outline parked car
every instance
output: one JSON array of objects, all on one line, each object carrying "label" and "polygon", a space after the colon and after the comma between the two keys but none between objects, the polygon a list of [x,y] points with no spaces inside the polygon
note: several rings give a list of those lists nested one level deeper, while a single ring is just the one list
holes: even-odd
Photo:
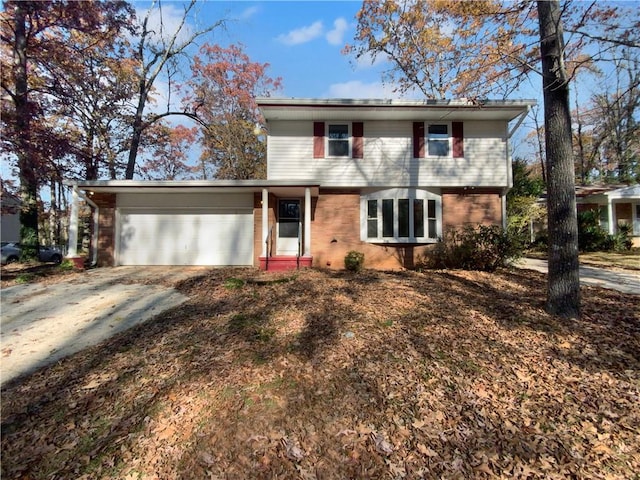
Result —
[{"label": "parked car", "polygon": [[[9,243],[1,246],[1,264],[7,264],[20,261],[21,251],[20,245],[16,243]],[[57,264],[61,263],[63,256],[61,251],[56,247],[47,247],[41,246],[39,250],[39,260],[43,262],[52,262]]]}]

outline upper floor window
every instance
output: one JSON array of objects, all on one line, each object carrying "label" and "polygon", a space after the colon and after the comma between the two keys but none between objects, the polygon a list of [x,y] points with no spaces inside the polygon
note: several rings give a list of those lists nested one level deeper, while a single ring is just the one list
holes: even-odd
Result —
[{"label": "upper floor window", "polygon": [[449,124],[429,124],[427,134],[428,156],[436,156],[443,157],[450,156],[450,139]]},{"label": "upper floor window", "polygon": [[364,122],[345,122],[339,123],[317,122],[313,122],[313,158],[318,159],[329,157],[344,159],[348,158],[361,159],[364,157]]},{"label": "upper floor window", "polygon": [[424,158],[429,157],[433,158],[444,157],[464,158],[464,139],[463,122],[454,121],[450,123],[437,123],[413,122],[413,158]]},{"label": "upper floor window", "polygon": [[328,127],[327,143],[328,151],[328,156],[333,157],[350,157],[350,128],[349,124],[329,124]]}]

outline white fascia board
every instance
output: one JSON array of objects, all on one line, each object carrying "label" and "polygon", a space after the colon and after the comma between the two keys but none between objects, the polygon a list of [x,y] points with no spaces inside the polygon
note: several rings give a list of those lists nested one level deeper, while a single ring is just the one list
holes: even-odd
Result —
[{"label": "white fascia board", "polygon": [[240,191],[251,192],[261,192],[264,187],[271,191],[284,189],[288,190],[310,188],[313,196],[317,196],[320,185],[318,181],[310,180],[188,180],[175,181],[133,180],[109,180],[75,181],[66,180],[63,184],[87,191],[112,193],[133,192],[139,193],[150,192],[171,192],[175,193],[202,192],[236,192]]},{"label": "white fascia board", "polygon": [[622,188],[605,193],[605,195],[611,199],[640,199],[640,185],[632,185],[627,187]]},{"label": "white fascia board", "polygon": [[441,120],[446,119],[455,121],[474,120],[505,120],[510,121],[527,112],[530,107],[536,105],[535,100],[487,100],[474,102],[465,99],[453,100],[422,100],[346,99],[306,99],[260,98],[257,103],[267,122],[271,120],[393,120]]}]

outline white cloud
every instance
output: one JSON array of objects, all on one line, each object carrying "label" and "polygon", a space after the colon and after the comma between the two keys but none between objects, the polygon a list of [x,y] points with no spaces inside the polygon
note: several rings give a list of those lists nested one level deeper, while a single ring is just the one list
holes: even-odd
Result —
[{"label": "white cloud", "polygon": [[388,56],[384,54],[379,54],[374,57],[371,53],[367,52],[357,58],[353,55],[355,65],[357,70],[364,70],[377,67],[386,63],[390,61]]},{"label": "white cloud", "polygon": [[334,29],[326,33],[326,38],[329,44],[334,45],[342,45],[345,32],[349,29],[349,25],[344,18],[340,17],[334,21]]},{"label": "white cloud", "polygon": [[[162,39],[167,40],[171,38],[178,30],[184,16],[184,10],[180,9],[169,3],[162,4],[162,9],[155,8],[151,11],[142,9],[137,9],[136,14],[138,22],[140,25],[148,15],[147,30],[152,33],[149,37],[151,43],[159,44]],[[188,21],[185,22],[177,36],[177,44],[180,45],[186,42],[192,34],[193,30]]]},{"label": "white cloud", "polygon": [[394,98],[398,97],[398,93],[393,92],[395,86],[377,82],[367,83],[357,80],[340,83],[332,84],[326,96],[329,98]]},{"label": "white cloud", "polygon": [[317,21],[310,25],[290,31],[286,34],[282,34],[277,37],[278,41],[286,45],[296,45],[308,42],[322,35],[324,27],[321,21]]},{"label": "white cloud", "polygon": [[240,15],[240,19],[245,20],[246,20],[253,17],[254,16],[258,13],[259,13],[260,9],[258,6],[251,6],[253,7],[249,7],[242,11]]}]

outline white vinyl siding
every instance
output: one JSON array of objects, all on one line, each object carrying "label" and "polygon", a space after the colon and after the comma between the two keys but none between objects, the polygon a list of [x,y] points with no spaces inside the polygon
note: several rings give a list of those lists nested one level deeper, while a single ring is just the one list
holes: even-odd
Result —
[{"label": "white vinyl siding", "polygon": [[366,135],[363,140],[364,158],[355,161],[350,158],[313,158],[312,122],[270,121],[269,126],[268,157],[268,180],[302,180],[313,179],[326,187],[407,186],[427,185],[437,187],[473,186],[480,187],[507,187],[508,181],[509,163],[506,136],[507,123],[503,121],[464,121],[464,158],[413,158],[412,122],[400,121],[365,121]]},{"label": "white vinyl siding", "polygon": [[253,265],[253,194],[169,194],[120,194],[117,201],[116,262],[120,265]]}]

